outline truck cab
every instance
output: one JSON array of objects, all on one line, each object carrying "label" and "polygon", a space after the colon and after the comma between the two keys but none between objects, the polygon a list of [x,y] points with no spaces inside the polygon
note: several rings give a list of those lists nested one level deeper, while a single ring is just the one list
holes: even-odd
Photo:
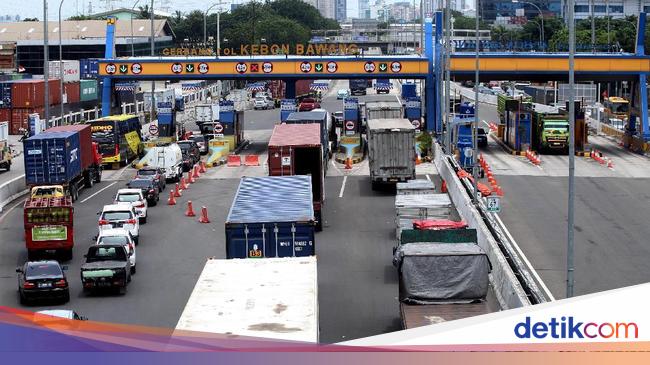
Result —
[{"label": "truck cab", "polygon": [[30,198],[34,199],[37,198],[60,198],[66,196],[65,191],[63,185],[44,185],[42,186],[36,186],[31,188],[30,194]]},{"label": "truck cab", "polygon": [[564,150],[568,148],[569,132],[569,122],[566,120],[544,119],[542,122],[543,127],[542,132],[542,149],[551,150]]}]

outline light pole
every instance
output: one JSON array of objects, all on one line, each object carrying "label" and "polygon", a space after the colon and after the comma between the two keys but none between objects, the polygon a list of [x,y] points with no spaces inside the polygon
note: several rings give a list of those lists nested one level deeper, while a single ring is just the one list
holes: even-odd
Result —
[{"label": "light pole", "polygon": [[[131,57],[135,57],[134,48],[134,39],[133,20],[135,8],[141,0],[137,0],[134,4],[131,9],[130,25],[131,31]],[[135,86],[133,92],[133,94],[134,114],[138,116],[138,107],[136,93]]]},{"label": "light pole", "polygon": [[575,133],[575,110],[574,71],[575,41],[574,1],[574,0],[568,0],[568,17],[569,25],[569,121],[569,165],[568,188],[568,208],[567,231],[567,276],[566,297],[569,298],[574,295],[574,273],[575,269],[574,264],[574,209],[575,189],[574,185],[575,175],[575,143],[574,139]]},{"label": "light pole", "polygon": [[207,43],[207,16],[209,11],[216,6],[220,4],[221,3],[214,3],[207,8],[204,14],[203,35],[203,39],[204,43]]},{"label": "light pole", "polygon": [[534,20],[531,20],[533,21],[529,21],[534,23],[537,24],[539,33],[540,33],[540,47],[541,47],[543,43],[542,40],[542,35],[541,35],[543,31],[541,25],[539,24],[541,23]]},{"label": "light pole", "polygon": [[58,10],[58,24],[59,30],[58,28],[59,52],[59,60],[60,92],[60,124],[63,125],[64,117],[64,105],[63,101],[64,89],[64,72],[63,68],[62,47],[62,26],[61,13],[62,7],[64,0],[61,0]]},{"label": "light pole", "polygon": [[[151,33],[150,46],[150,51],[152,57],[155,53],[155,45],[154,22],[154,0],[151,0],[150,13],[150,29]],[[152,81],[150,111],[150,122],[153,123],[154,114],[155,108],[155,82],[153,79]],[[135,94],[135,88],[134,91]]]},{"label": "light pole", "polygon": [[477,186],[477,179],[478,179],[476,166],[477,156],[477,129],[479,121],[479,69],[480,63],[479,52],[480,48],[479,25],[479,0],[476,0],[475,23],[475,43],[476,41],[475,50],[475,100],[474,121],[472,124],[472,165],[473,187],[473,194],[472,199],[475,203],[478,199],[477,195],[478,191]]},{"label": "light pole", "polygon": [[44,22],[44,37],[44,68],[43,72],[44,76],[44,102],[45,106],[44,115],[46,121],[46,125],[48,126],[50,114],[49,103],[50,102],[49,97],[49,48],[48,35],[47,0],[43,0]]},{"label": "light pole", "polygon": [[[540,8],[535,4],[531,2],[524,1],[518,0],[512,0],[512,3],[516,3],[527,4],[532,6],[536,8],[539,12],[539,14],[541,21],[542,30],[541,34],[541,38],[542,44],[544,41],[544,21],[543,14]],[[543,44],[542,45],[543,48]]]}]

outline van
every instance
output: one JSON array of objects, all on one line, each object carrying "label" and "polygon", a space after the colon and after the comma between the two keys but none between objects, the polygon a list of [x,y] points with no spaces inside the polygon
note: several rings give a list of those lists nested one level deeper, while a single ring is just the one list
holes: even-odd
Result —
[{"label": "van", "polygon": [[166,180],[174,182],[179,182],[183,172],[183,157],[181,149],[175,142],[167,145],[152,147],[136,166],[137,169],[145,166],[149,167],[160,168]]}]

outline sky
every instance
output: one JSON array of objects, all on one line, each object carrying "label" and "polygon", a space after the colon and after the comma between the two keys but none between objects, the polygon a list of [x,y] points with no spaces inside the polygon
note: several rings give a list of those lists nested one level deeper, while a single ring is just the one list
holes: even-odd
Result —
[{"label": "sky", "polygon": [[[0,0],[0,15],[20,15],[22,19],[36,17],[43,20],[43,0]],[[104,11],[107,0],[64,0],[62,11],[63,19],[79,13],[88,12],[88,4],[92,3],[94,13]],[[204,0],[166,0],[172,11],[179,10],[183,12],[187,12],[198,9],[205,9],[207,4],[211,4],[218,1]],[[48,18],[53,21],[58,19],[58,9],[60,2],[59,0],[48,0]],[[136,0],[117,0],[113,1],[116,8],[122,7],[131,8],[135,4]],[[358,12],[357,7],[357,0],[348,0],[347,9],[349,15],[356,16]],[[150,4],[150,0],[140,0],[139,6],[145,4]],[[154,8],[156,8],[163,0],[154,0]],[[245,0],[227,0],[223,2],[229,2],[240,3]]]}]

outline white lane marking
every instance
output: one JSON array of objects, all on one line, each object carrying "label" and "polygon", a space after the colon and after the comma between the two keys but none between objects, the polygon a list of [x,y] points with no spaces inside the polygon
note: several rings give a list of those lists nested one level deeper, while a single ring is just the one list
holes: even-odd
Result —
[{"label": "white lane marking", "polygon": [[431,179],[429,175],[427,174],[425,174],[426,179],[430,182],[431,182]]},{"label": "white lane marking", "polygon": [[339,198],[342,198],[344,193],[346,183],[347,179],[347,175],[346,174],[343,178],[343,179],[339,195]]},{"label": "white lane marking", "polygon": [[118,182],[116,181],[113,182],[105,187],[94,193],[85,199],[80,202],[83,203],[84,203],[92,198],[98,194],[112,186]]},{"label": "white lane marking", "polygon": [[520,258],[529,269],[531,273],[535,278],[540,285],[542,290],[546,293],[547,297],[552,301],[556,301],[554,297],[531,263],[529,261],[512,236],[504,223],[503,223],[498,214],[494,214],[494,216],[500,225],[503,229],[508,238],[513,244],[514,249],[516,250]]},{"label": "white lane marking", "polygon": [[20,205],[24,203],[24,201],[22,200],[20,200],[10,208],[1,216],[0,217],[0,222],[14,209]]}]

